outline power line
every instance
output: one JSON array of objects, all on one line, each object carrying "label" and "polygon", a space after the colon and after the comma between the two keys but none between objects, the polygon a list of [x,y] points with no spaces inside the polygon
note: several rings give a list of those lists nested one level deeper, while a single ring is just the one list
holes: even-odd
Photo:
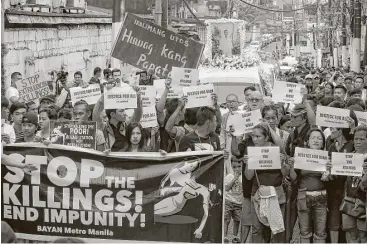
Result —
[{"label": "power line", "polygon": [[273,12],[292,12],[296,11],[305,10],[306,7],[309,6],[314,6],[313,4],[305,5],[304,6],[304,7],[297,9],[286,10],[282,10],[270,9],[258,6],[247,2],[243,0],[238,0],[241,2],[250,6],[263,10]]}]

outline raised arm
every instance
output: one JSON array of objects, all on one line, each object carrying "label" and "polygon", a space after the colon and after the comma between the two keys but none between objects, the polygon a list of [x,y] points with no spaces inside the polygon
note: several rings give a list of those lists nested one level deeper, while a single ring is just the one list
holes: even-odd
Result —
[{"label": "raised arm", "polygon": [[137,108],[135,109],[130,121],[131,122],[140,122],[142,116],[143,110],[141,95],[141,93],[139,87],[135,86],[137,87],[132,88],[136,91],[137,95]]},{"label": "raised arm", "polygon": [[166,124],[165,129],[168,133],[176,135],[177,133],[176,129],[174,125],[175,125],[178,117],[185,105],[185,97],[184,97],[180,99],[177,107],[173,114],[171,115]]}]

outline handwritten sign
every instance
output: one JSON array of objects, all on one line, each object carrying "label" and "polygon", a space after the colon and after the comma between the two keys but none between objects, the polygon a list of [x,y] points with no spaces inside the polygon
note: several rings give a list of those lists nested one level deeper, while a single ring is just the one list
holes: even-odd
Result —
[{"label": "handwritten sign", "polygon": [[274,86],[272,94],[272,100],[275,102],[290,103],[294,103],[294,104],[303,102],[302,101],[302,96],[301,89],[306,87],[302,84],[297,84],[288,82],[276,81],[274,84]]},{"label": "handwritten sign", "polygon": [[226,130],[230,131],[230,127],[232,124],[234,131],[234,135],[236,136],[240,136],[246,133],[250,133],[257,124],[261,123],[262,116],[260,110],[256,110],[254,111],[250,111],[248,112],[244,111],[236,112],[232,115],[229,115],[227,122],[227,126]]},{"label": "handwritten sign", "polygon": [[248,147],[248,168],[254,170],[279,169],[281,169],[280,151],[279,147]]},{"label": "handwritten sign", "polygon": [[358,121],[358,125],[367,125],[367,112],[354,111],[354,112],[356,116]]},{"label": "handwritten sign", "polygon": [[[183,95],[183,88],[180,86],[172,86],[171,84],[171,87],[167,95],[167,99],[176,98],[181,98]],[[158,99],[160,99],[165,89],[165,80],[163,79],[159,79],[161,80],[155,80],[154,83],[154,87],[156,87],[156,92],[157,90],[156,97]]]},{"label": "handwritten sign", "polygon": [[101,96],[101,92],[100,85],[98,84],[92,84],[87,87],[88,88],[82,89],[84,88],[78,87],[70,88],[70,90],[71,100],[73,105],[77,102],[81,100],[83,100],[87,102],[89,104],[96,104]]},{"label": "handwritten sign", "polygon": [[19,92],[19,98],[26,103],[33,101],[35,101],[52,93],[48,85],[48,81],[46,81],[43,71],[38,73],[32,76],[22,80],[16,81],[16,86]]},{"label": "handwritten sign", "polygon": [[155,87],[153,86],[138,86],[140,87],[142,103],[143,103],[143,107],[146,107],[155,106],[155,100],[157,91]]},{"label": "handwritten sign", "polygon": [[186,87],[191,86],[195,86],[197,85],[197,81],[199,81],[199,70],[197,69],[191,69],[185,68],[173,67],[171,72],[172,84],[178,85]]},{"label": "handwritten sign", "polygon": [[162,78],[167,78],[173,67],[192,68],[197,68],[204,48],[204,44],[185,37],[137,16],[133,14],[127,13],[126,17],[112,50],[112,57],[121,60],[145,71],[149,74]]},{"label": "handwritten sign", "polygon": [[332,164],[331,173],[332,175],[349,176],[358,176],[358,177],[362,176],[363,168],[364,156],[363,154],[345,153],[339,153],[333,152],[332,155]]},{"label": "handwritten sign", "polygon": [[323,127],[344,128],[349,128],[349,125],[347,121],[347,117],[349,117],[350,111],[346,109],[342,109],[329,107],[321,106],[317,106],[316,117],[316,125]]},{"label": "handwritten sign", "polygon": [[322,172],[326,171],[326,166],[328,158],[328,151],[320,150],[316,150],[296,147],[295,152],[295,163],[294,168],[297,169],[306,170],[311,171]]},{"label": "handwritten sign", "polygon": [[154,127],[158,126],[156,110],[156,108],[155,106],[151,106],[149,107],[144,107],[142,116],[140,122],[143,128],[147,128]]},{"label": "handwritten sign", "polygon": [[51,142],[54,144],[60,144],[70,146],[79,147],[83,148],[96,149],[96,131],[97,129],[96,122],[88,121],[83,122],[73,121],[57,122],[59,121],[51,121],[50,127],[55,129],[53,129],[51,135]]},{"label": "handwritten sign", "polygon": [[184,96],[187,96],[187,104],[184,106],[187,108],[191,108],[207,106],[212,106],[213,104],[212,95],[214,92],[214,88],[213,84],[207,84],[209,85],[192,86],[188,87],[184,87],[183,90]]},{"label": "handwritten sign", "polygon": [[107,90],[104,92],[104,101],[105,109],[122,109],[133,108],[137,108],[137,95],[135,91],[129,86],[124,86],[126,87],[115,87],[110,90],[105,89]]}]

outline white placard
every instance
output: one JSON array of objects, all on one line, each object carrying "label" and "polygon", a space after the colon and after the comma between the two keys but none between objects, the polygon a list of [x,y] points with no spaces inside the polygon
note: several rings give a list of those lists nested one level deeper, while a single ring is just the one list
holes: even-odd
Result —
[{"label": "white placard", "polygon": [[91,84],[86,88],[76,87],[70,88],[71,102],[72,100],[73,107],[75,103],[81,100],[83,100],[87,102],[88,104],[93,105],[91,104],[96,104],[101,96],[101,92],[100,85],[98,84]]},{"label": "white placard", "polygon": [[191,86],[195,86],[197,85],[197,81],[199,81],[199,70],[197,69],[182,68],[176,67],[172,67],[171,77],[172,79],[172,84],[186,87]]},{"label": "white placard", "polygon": [[281,169],[280,151],[279,147],[248,147],[248,168],[254,170],[258,170],[277,169]]},{"label": "white placard", "polygon": [[240,136],[246,133],[248,133],[252,132],[254,126],[255,126],[261,123],[262,117],[260,110],[256,110],[254,111],[248,111],[250,112],[244,111],[240,111],[236,112],[232,115],[229,115],[227,122],[227,126],[226,130],[228,131],[230,130],[229,126],[232,125],[234,130],[234,135],[236,136]]},{"label": "white placard", "polygon": [[[181,98],[183,95],[183,91],[181,86],[176,86],[178,85],[172,86],[171,84],[171,88],[167,94],[167,99],[176,98]],[[154,87],[156,87],[156,98],[159,99],[160,99],[165,89],[165,80],[163,79],[159,80],[154,80]]]},{"label": "white placard", "polygon": [[144,107],[143,109],[143,113],[141,118],[140,123],[141,124],[143,128],[147,128],[154,127],[158,126],[156,110],[156,108],[155,106],[152,106],[148,107]]},{"label": "white placard", "polygon": [[184,96],[187,96],[187,104],[184,106],[187,108],[191,108],[208,106],[212,106],[213,104],[212,95],[214,92],[214,88],[213,84],[210,84],[206,85],[194,86],[188,87],[184,87],[183,90]]},{"label": "white placard", "polygon": [[326,170],[326,166],[328,158],[328,151],[321,150],[317,150],[305,148],[296,147],[295,150],[295,159],[294,157],[295,163],[294,168],[297,169],[312,171],[319,172],[325,172]]},{"label": "white placard", "polygon": [[290,103],[297,104],[295,103],[300,103],[302,102],[302,98],[303,96],[301,92],[302,88],[306,87],[302,84],[297,84],[288,82],[276,81],[274,84],[274,86],[272,94],[272,100],[275,102]]},{"label": "white placard", "polygon": [[351,176],[358,176],[358,177],[362,176],[363,168],[364,156],[363,154],[347,153],[339,153],[333,152],[332,155],[332,164],[331,173],[332,175]]},{"label": "white placard", "polygon": [[367,125],[367,112],[354,111],[354,112],[356,116],[358,121],[358,125]]},{"label": "white placard", "polygon": [[142,103],[143,103],[143,107],[147,107],[154,106],[155,104],[156,95],[157,91],[155,87],[153,86],[138,86],[140,87]]},{"label": "white placard", "polygon": [[120,109],[137,108],[137,95],[133,88],[129,86],[124,86],[126,87],[115,87],[110,90],[105,89],[104,96],[104,103],[105,109]]},{"label": "white placard", "polygon": [[349,125],[347,121],[347,117],[349,117],[350,113],[350,111],[346,109],[335,108],[322,106],[317,106],[316,117],[316,125],[323,127],[342,128],[349,128]]}]

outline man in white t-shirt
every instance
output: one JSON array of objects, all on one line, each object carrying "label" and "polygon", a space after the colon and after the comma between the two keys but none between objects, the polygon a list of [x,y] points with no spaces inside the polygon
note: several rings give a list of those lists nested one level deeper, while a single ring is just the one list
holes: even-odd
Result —
[{"label": "man in white t-shirt", "polygon": [[6,123],[6,119],[9,115],[9,111],[8,106],[9,108],[9,103],[7,99],[5,97],[1,97],[1,141],[7,144],[15,142],[16,138],[15,132],[13,126],[10,126],[12,125]]},{"label": "man in white t-shirt", "polygon": [[21,73],[17,72],[13,72],[11,76],[11,85],[5,92],[5,97],[11,102],[9,103],[13,103],[19,99],[19,93],[16,87],[16,83],[18,80],[22,80],[22,76]]}]

